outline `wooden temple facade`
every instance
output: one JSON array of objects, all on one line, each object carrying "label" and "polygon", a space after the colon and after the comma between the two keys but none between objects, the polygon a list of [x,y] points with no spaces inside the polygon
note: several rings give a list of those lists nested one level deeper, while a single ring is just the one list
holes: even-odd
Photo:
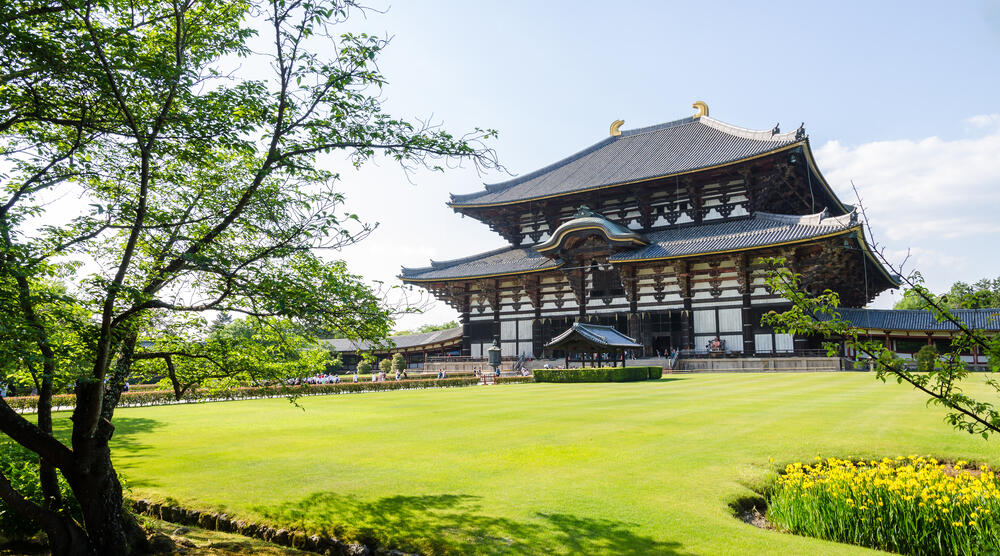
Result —
[{"label": "wooden temple facade", "polygon": [[809,290],[837,290],[846,307],[860,307],[897,282],[871,254],[857,211],[839,200],[816,167],[803,127],[791,132],[747,130],[710,118],[702,102],[696,116],[636,130],[622,130],[616,121],[609,137],[576,154],[537,171],[472,194],[452,195],[450,207],[491,227],[509,243],[501,249],[418,268],[402,268],[402,281],[423,287],[461,313],[461,354],[481,357],[496,338],[507,356],[552,357],[543,346],[576,322],[611,326],[641,343],[647,356],[665,353],[672,348],[705,351],[714,339],[720,338],[728,354],[748,356],[790,352],[812,348],[809,339],[777,334],[759,324],[762,313],[789,305],[766,289],[761,257],[784,257]]}]

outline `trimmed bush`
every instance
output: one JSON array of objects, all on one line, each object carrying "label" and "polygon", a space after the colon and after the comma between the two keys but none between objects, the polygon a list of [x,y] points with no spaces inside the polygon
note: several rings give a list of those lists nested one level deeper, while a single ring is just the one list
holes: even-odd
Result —
[{"label": "trimmed bush", "polygon": [[663,374],[663,368],[659,366],[652,366],[648,368],[649,370],[649,374],[648,378],[651,380],[658,380],[662,378]]},{"label": "trimmed bush", "polygon": [[662,367],[617,367],[595,368],[565,369],[534,369],[534,382],[543,382],[574,383],[585,382],[622,382],[647,380],[654,377],[659,378],[662,374]]},{"label": "trimmed bush", "polygon": [[534,378],[531,376],[513,376],[509,377],[494,377],[495,384],[507,384],[526,383],[535,382]]},{"label": "trimmed bush", "polygon": [[405,370],[407,366],[406,360],[402,354],[398,353],[393,355],[391,363],[392,368],[396,371],[401,372]]},{"label": "trimmed bush", "polygon": [[921,347],[919,351],[914,356],[916,363],[917,371],[922,372],[930,372],[934,370],[935,364],[939,354],[938,351],[934,345],[926,345]]}]

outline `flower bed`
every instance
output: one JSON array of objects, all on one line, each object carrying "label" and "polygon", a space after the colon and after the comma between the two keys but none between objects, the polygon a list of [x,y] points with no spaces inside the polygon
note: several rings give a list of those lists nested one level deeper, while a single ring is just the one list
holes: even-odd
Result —
[{"label": "flower bed", "polygon": [[564,369],[537,369],[533,371],[535,382],[552,382],[565,383],[588,382],[614,382],[637,381],[662,378],[663,367],[651,366],[653,367],[616,367],[594,368]]},{"label": "flower bed", "polygon": [[767,518],[774,525],[795,533],[907,554],[1000,554],[1000,489],[995,471],[986,466],[966,468],[967,463],[944,464],[934,459],[911,456],[877,461],[853,461],[831,458],[808,465],[791,463],[779,477],[768,506]]}]

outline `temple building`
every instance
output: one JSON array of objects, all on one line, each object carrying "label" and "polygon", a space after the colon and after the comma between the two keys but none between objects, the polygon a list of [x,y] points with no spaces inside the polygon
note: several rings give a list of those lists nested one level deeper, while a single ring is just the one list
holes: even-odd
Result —
[{"label": "temple building", "polygon": [[423,287],[461,314],[460,354],[477,357],[497,339],[505,356],[559,357],[543,346],[578,322],[612,327],[640,343],[647,357],[665,353],[672,348],[701,351],[722,345],[727,354],[749,356],[798,352],[818,348],[818,340],[781,335],[759,324],[763,312],[786,309],[789,304],[766,289],[761,257],[784,257],[792,270],[803,275],[803,285],[810,291],[837,290],[845,307],[862,307],[882,291],[899,286],[897,280],[873,257],[857,210],[838,198],[817,168],[804,127],[783,134],[778,128],[760,131],[741,128],[709,117],[707,105],[698,101],[696,115],[667,123],[625,131],[620,120],[611,125],[610,136],[577,153],[526,175],[472,193],[451,195],[450,208],[483,223],[507,240],[504,248],[401,271],[403,282]]}]

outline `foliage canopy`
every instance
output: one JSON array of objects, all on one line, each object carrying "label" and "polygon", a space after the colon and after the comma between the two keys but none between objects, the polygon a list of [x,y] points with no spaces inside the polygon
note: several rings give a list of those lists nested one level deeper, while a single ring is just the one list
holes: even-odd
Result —
[{"label": "foliage canopy", "polygon": [[[423,165],[440,169],[442,159],[465,159],[486,167],[496,166],[495,156],[481,144],[495,132],[478,129],[461,138],[436,127],[395,118],[383,112],[380,88],[386,82],[375,61],[388,41],[363,34],[337,34],[334,30],[358,9],[352,1],[225,0],[174,2],[143,0],[73,0],[57,3],[16,0],[0,4],[0,195],[0,373],[36,383],[40,396],[37,424],[22,417],[0,400],[0,431],[38,456],[43,503],[32,502],[0,474],[0,500],[45,530],[55,554],[126,554],[142,549],[146,538],[125,510],[108,446],[121,387],[133,372],[173,360],[181,368],[174,388],[205,379],[204,372],[255,380],[277,377],[288,369],[261,365],[269,349],[287,356],[309,336],[284,334],[290,329],[329,330],[352,339],[383,339],[390,329],[390,309],[361,277],[351,274],[344,263],[319,254],[360,240],[373,229],[345,208],[336,184],[340,175],[326,167],[322,154],[340,152],[356,166],[381,155],[408,167]],[[213,336],[200,314],[219,310],[255,319],[258,329],[248,338]],[[69,443],[64,444],[51,435],[51,394],[71,387],[77,400]],[[60,474],[80,504],[82,520],[61,512]]]}]

